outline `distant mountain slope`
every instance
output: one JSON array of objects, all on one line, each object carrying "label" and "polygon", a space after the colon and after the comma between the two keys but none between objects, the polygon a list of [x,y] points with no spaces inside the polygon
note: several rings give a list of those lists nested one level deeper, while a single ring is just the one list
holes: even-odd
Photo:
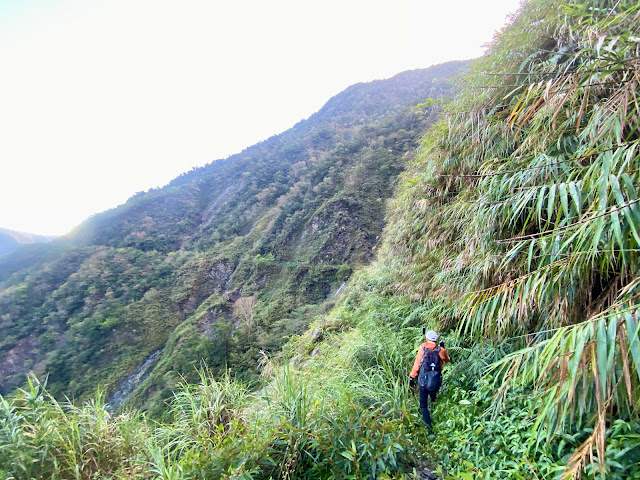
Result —
[{"label": "distant mountain slope", "polygon": [[6,255],[16,250],[22,245],[46,242],[52,241],[55,237],[49,236],[36,235],[2,228],[0,228],[0,256]]},{"label": "distant mountain slope", "polygon": [[[179,249],[187,241],[200,234],[215,216],[220,217],[230,213],[245,218],[244,227],[251,221],[245,214],[247,203],[234,203],[233,198],[251,197],[260,193],[259,189],[273,185],[261,203],[265,205],[286,192],[294,184],[289,172],[293,164],[305,162],[339,142],[347,142],[366,125],[372,129],[372,120],[397,113],[430,97],[446,96],[451,87],[447,79],[461,72],[461,66],[467,62],[451,62],[426,69],[405,72],[388,79],[353,85],[331,99],[320,111],[281,134],[274,136],[224,160],[218,160],[176,178],[166,187],[137,195],[120,207],[95,216],[85,222],[72,233],[71,240],[82,245],[97,244],[116,246],[131,246],[144,250],[157,250],[165,252]],[[163,212],[153,217],[153,225],[143,220],[154,212]],[[275,179],[282,180],[278,185],[273,184]],[[251,206],[260,203],[252,199]]]},{"label": "distant mountain slope", "polygon": [[82,398],[99,385],[110,395],[124,396],[119,386],[144,363],[147,376],[135,374],[142,383],[134,392],[128,403],[160,409],[181,375],[191,376],[202,361],[215,372],[231,369],[233,374],[250,382],[256,377],[260,351],[277,352],[289,336],[302,333],[311,320],[331,306],[337,291],[355,267],[371,261],[383,225],[386,208],[397,178],[417,147],[419,136],[438,114],[436,106],[413,112],[410,107],[429,98],[450,97],[453,92],[449,78],[465,70],[466,62],[454,62],[398,75],[390,79],[355,85],[330,100],[320,111],[286,131],[230,157],[182,175],[164,187],[137,195],[113,210],[91,217],[69,235],[45,248],[25,249],[0,261],[0,389],[5,392],[22,382],[27,371],[48,375],[51,392]]}]

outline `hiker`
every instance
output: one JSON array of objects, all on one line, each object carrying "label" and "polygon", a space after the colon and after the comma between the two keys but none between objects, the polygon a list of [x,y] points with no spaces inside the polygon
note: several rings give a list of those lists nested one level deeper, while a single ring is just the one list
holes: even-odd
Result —
[{"label": "hiker", "polygon": [[444,342],[440,342],[440,346],[435,346],[439,335],[434,331],[430,331],[426,333],[426,340],[418,350],[416,357],[410,376],[410,387],[413,388],[417,381],[419,385],[419,397],[422,416],[430,431],[432,431],[432,424],[429,409],[429,398],[434,402],[438,391],[442,383],[442,365],[450,361],[450,358],[444,346]]}]

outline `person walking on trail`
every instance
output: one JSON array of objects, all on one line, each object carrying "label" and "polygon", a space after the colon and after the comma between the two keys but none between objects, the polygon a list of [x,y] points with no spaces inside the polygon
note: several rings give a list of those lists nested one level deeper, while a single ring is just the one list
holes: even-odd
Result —
[{"label": "person walking on trail", "polygon": [[444,342],[440,342],[439,346],[436,345],[438,334],[434,331],[430,331],[426,333],[426,341],[419,347],[416,357],[410,376],[410,387],[414,387],[417,381],[419,388],[419,395],[420,407],[423,419],[431,432],[432,430],[432,423],[429,408],[429,399],[434,402],[438,391],[442,383],[442,366],[451,360],[444,346]]}]

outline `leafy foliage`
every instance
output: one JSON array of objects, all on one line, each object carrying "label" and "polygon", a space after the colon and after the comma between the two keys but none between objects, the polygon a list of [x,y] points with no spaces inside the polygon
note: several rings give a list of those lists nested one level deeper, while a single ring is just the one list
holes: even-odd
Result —
[{"label": "leafy foliage", "polygon": [[390,264],[400,272],[395,291],[446,306],[433,312],[442,324],[456,329],[463,338],[508,345],[513,351],[492,365],[498,393],[490,408],[494,421],[512,402],[511,390],[524,389],[536,398],[535,421],[527,428],[535,434],[529,450],[549,446],[561,432],[588,432],[575,447],[564,476],[571,479],[595,469],[603,478],[616,470],[608,460],[607,440],[613,425],[623,423],[633,432],[638,420],[637,398],[640,391],[640,351],[637,344],[639,265],[638,230],[639,136],[637,15],[640,11],[637,2],[584,1],[578,2],[529,1],[465,79],[461,94],[446,108],[446,119],[426,137],[421,158],[406,175],[410,179],[397,199],[392,230],[386,243]]}]

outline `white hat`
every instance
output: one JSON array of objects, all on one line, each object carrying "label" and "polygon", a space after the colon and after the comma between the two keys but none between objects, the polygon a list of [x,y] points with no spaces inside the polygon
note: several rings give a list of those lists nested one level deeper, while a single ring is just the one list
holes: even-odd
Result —
[{"label": "white hat", "polygon": [[437,341],[438,337],[438,335],[435,331],[431,330],[426,333],[426,339],[434,342]]}]

